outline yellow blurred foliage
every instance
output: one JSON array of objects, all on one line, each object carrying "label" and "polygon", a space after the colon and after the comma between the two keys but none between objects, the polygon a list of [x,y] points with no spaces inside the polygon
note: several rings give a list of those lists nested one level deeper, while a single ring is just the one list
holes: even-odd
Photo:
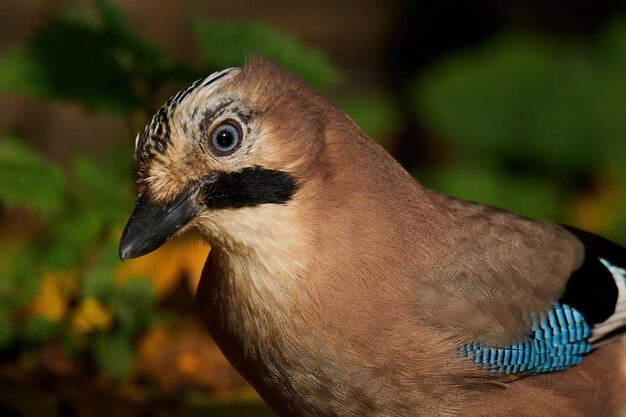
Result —
[{"label": "yellow blurred foliage", "polygon": [[53,322],[60,322],[64,317],[67,311],[69,300],[75,293],[77,289],[77,281],[75,273],[63,271],[65,272],[50,272],[44,273],[41,279],[38,293],[31,305],[30,310],[31,314],[43,317]]},{"label": "yellow blurred foliage", "polygon": [[588,193],[581,196],[572,204],[568,221],[585,230],[601,233],[609,229],[617,217],[620,204],[619,197],[625,185],[608,178],[603,178],[599,182],[600,186],[592,193]]},{"label": "yellow blurred foliage", "polygon": [[192,375],[198,371],[198,369],[201,369],[201,358],[197,354],[189,352],[184,352],[177,358],[176,365],[178,371],[184,374]]},{"label": "yellow blurred foliage", "polygon": [[217,393],[228,395],[239,391],[247,385],[229,363],[203,326],[198,322],[194,320],[167,325],[157,325],[150,329],[140,340],[134,368],[135,375],[149,376],[165,389],[174,390],[183,386],[194,386],[210,389]]},{"label": "yellow blurred foliage", "polygon": [[73,314],[71,321],[71,325],[73,330],[79,333],[87,333],[97,330],[108,329],[111,325],[113,321],[112,313],[95,298],[83,298]]},{"label": "yellow blurred foliage", "polygon": [[145,277],[152,282],[155,296],[161,298],[175,288],[181,278],[186,275],[192,293],[194,293],[206,259],[210,250],[208,245],[198,241],[192,243],[177,241],[170,241],[157,250],[147,255],[126,261],[115,271],[114,282],[119,285],[123,284],[126,280],[132,277]]},{"label": "yellow blurred foliage", "polygon": [[[152,282],[155,296],[159,298],[167,295],[176,287],[182,278],[186,277],[191,292],[194,293],[205,261],[210,249],[207,244],[197,243],[191,244],[179,241],[168,243],[158,250],[143,257],[123,262],[115,272],[113,278],[116,285],[121,285],[132,277],[144,277]],[[104,305],[95,298],[80,299],[77,306],[70,313],[68,304],[77,297],[79,277],[75,271],[64,271],[60,272],[47,272],[42,275],[38,293],[28,309],[29,314],[43,317],[53,322],[60,322],[67,318],[76,335],[110,328],[114,320],[113,313]],[[184,356],[178,365],[182,373],[191,371],[193,358]]]}]

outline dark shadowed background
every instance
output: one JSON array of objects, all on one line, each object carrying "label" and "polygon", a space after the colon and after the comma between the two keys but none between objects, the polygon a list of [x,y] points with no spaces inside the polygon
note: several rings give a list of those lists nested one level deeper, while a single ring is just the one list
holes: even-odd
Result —
[{"label": "dark shadowed background", "polygon": [[117,257],[117,241],[134,202],[132,150],[135,135],[168,97],[195,79],[225,67],[241,65],[247,54],[266,54],[298,74],[349,115],[424,184],[439,191],[509,209],[531,217],[575,225],[626,243],[626,2],[597,0],[476,0],[368,1],[364,0],[292,2],[240,0],[186,1],[95,0],[91,1],[3,0],[0,6],[0,416],[228,416],[271,415],[256,395],[228,364],[197,319],[192,296],[209,247],[172,242],[149,256],[121,264]]}]

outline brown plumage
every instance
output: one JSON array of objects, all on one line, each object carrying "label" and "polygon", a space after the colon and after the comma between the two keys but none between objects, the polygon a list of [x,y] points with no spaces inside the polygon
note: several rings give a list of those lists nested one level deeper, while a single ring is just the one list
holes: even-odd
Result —
[{"label": "brown plumage", "polygon": [[[195,299],[208,329],[231,362],[280,416],[617,416],[626,409],[623,340],[619,337],[606,338],[609,315],[618,329],[625,323],[618,314],[620,287],[596,257],[624,267],[626,256],[622,249],[593,236],[589,244],[575,229],[529,220],[504,211],[443,196],[421,186],[381,147],[369,139],[349,118],[293,76],[267,59],[251,58],[242,69],[232,69],[201,80],[171,100],[137,140],[138,204],[123,235],[120,251],[122,258],[138,256],[153,250],[176,233],[192,231],[212,245]],[[526,341],[532,328],[560,301],[581,310],[595,337],[605,342],[569,369],[551,373],[517,372],[508,374],[485,368],[460,354],[460,347],[470,342],[498,348]],[[610,276],[606,281],[586,272],[595,271]],[[231,150],[230,145],[233,135],[240,137]],[[590,321],[592,313],[602,317]]]}]

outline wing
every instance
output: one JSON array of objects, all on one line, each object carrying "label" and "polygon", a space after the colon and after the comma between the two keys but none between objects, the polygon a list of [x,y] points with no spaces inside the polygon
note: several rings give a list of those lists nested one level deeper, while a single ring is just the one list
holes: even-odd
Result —
[{"label": "wing", "polygon": [[497,373],[514,374],[526,372],[533,374],[563,370],[581,362],[586,354],[595,348],[626,330],[626,250],[618,245],[599,236],[570,227],[565,227],[584,245],[584,258],[579,268],[572,272],[565,282],[564,293],[547,313],[537,314],[531,319],[531,327],[526,338],[521,342],[503,346],[491,346],[474,342],[460,345],[461,355],[472,361],[480,367]]},{"label": "wing", "polygon": [[423,306],[431,309],[429,317],[435,325],[451,328],[457,339],[460,355],[480,367],[494,372],[510,374],[523,372],[540,373],[565,369],[582,361],[585,354],[626,329],[626,249],[601,237],[572,228],[529,220],[504,211],[463,202],[447,201],[446,205],[453,209],[446,221],[446,255],[437,259],[421,291]]}]

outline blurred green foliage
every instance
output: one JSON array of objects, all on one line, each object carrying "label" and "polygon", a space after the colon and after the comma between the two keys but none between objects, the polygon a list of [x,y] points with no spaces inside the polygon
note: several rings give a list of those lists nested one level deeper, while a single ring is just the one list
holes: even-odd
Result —
[{"label": "blurred green foliage", "polygon": [[66,186],[65,177],[61,169],[46,161],[35,151],[27,146],[16,137],[4,136],[0,143],[0,202],[9,207],[17,207],[22,206],[27,207],[42,217],[49,217],[58,211],[61,206],[61,200]]},{"label": "blurred green foliage", "polygon": [[139,72],[154,77],[162,72],[160,52],[149,45],[129,30],[121,12],[105,1],[93,1],[97,11],[95,18],[88,16],[82,9],[70,8],[60,15],[49,25],[36,32],[22,44],[9,51],[0,61],[0,90],[12,91],[35,97],[74,100],[90,108],[116,112],[123,114],[141,103],[132,86],[133,75]]},{"label": "blurred green foliage", "polygon": [[447,145],[450,166],[433,174],[425,173],[428,183],[443,191],[465,198],[478,200],[521,212],[532,217],[562,221],[573,219],[567,212],[582,189],[580,180],[593,184],[609,178],[621,183],[621,193],[614,195],[615,214],[611,228],[607,225],[600,230],[626,242],[626,229],[618,224],[624,222],[626,209],[623,184],[626,174],[626,69],[626,21],[615,21],[591,43],[556,41],[530,36],[510,35],[497,38],[477,48],[449,56],[420,74],[413,86],[416,117]]},{"label": "blurred green foliage", "polygon": [[355,94],[339,96],[334,98],[334,104],[348,114],[363,131],[382,145],[388,148],[392,147],[392,139],[400,132],[403,122],[399,113],[398,106],[393,97],[383,91],[368,91]]},{"label": "blurred green foliage", "polygon": [[568,45],[555,45],[530,38],[511,37],[499,39],[477,51],[454,57],[429,71],[420,87],[420,108],[425,119],[457,148],[470,153],[493,153],[504,156],[514,154],[557,171],[573,172],[591,169],[603,162],[610,162],[621,169],[624,165],[620,160],[610,160],[626,153],[626,142],[623,137],[626,126],[626,106],[623,101],[626,91],[626,80],[616,74],[626,74],[626,61],[615,60],[615,53],[605,57],[601,51],[607,49],[603,41],[597,50],[581,50]]},{"label": "blurred green foliage", "polygon": [[300,76],[303,80],[312,85],[319,88],[332,86],[341,80],[341,74],[336,68],[332,66],[320,52],[304,46],[289,36],[273,28],[262,23],[241,23],[217,21],[197,18],[193,22],[193,29],[199,44],[201,53],[206,61],[217,68],[226,68],[241,65],[242,58],[251,54],[257,54],[271,57],[277,62]]}]

